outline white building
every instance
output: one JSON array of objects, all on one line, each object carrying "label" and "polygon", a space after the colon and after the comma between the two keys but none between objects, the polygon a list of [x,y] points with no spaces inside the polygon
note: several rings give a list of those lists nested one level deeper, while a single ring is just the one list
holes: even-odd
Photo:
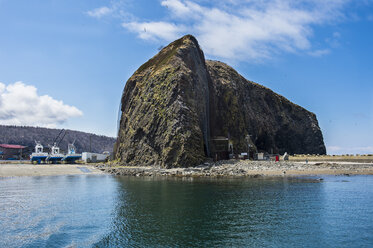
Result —
[{"label": "white building", "polygon": [[111,154],[106,152],[102,153],[95,153],[87,152],[83,152],[82,155],[82,160],[87,163],[93,162],[91,163],[100,162],[105,162],[109,156]]}]

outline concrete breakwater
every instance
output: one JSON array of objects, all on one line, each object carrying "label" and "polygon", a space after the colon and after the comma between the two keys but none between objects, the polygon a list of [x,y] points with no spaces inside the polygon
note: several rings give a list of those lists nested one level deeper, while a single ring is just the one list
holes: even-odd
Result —
[{"label": "concrete breakwater", "polygon": [[249,177],[272,176],[310,175],[373,175],[373,164],[365,163],[332,163],[328,162],[312,163],[290,162],[255,161],[243,160],[229,160],[227,161],[220,161],[213,163],[206,163],[195,167],[183,168],[171,168],[171,169],[152,167],[133,167],[110,165],[97,165],[97,168],[107,173],[124,176],[164,176],[187,177]]}]

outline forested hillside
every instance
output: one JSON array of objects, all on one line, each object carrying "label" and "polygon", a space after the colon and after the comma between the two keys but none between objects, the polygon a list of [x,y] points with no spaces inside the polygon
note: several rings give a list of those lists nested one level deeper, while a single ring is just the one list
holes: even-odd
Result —
[{"label": "forested hillside", "polygon": [[[25,153],[30,153],[34,149],[35,141],[39,141],[46,149],[48,152],[48,146],[53,144],[54,139],[61,133],[61,129],[54,129],[37,127],[17,126],[8,126],[0,125],[0,144],[15,144],[27,146]],[[75,145],[79,153],[86,151],[98,152],[101,153],[105,151],[112,152],[114,144],[116,140],[115,138],[99,135],[70,130],[65,130],[66,134],[59,145],[62,151],[66,152],[68,143],[72,143],[75,139]],[[64,132],[62,132],[59,138],[62,138]]]}]

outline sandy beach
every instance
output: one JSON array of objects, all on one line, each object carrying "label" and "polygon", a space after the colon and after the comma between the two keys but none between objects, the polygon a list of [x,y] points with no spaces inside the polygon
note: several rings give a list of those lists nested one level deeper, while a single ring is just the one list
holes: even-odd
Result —
[{"label": "sandy beach", "polygon": [[103,174],[103,172],[95,167],[90,165],[70,164],[40,164],[36,165],[30,164],[0,164],[0,177],[4,177],[27,176],[46,176],[69,175],[86,175],[99,174]]}]

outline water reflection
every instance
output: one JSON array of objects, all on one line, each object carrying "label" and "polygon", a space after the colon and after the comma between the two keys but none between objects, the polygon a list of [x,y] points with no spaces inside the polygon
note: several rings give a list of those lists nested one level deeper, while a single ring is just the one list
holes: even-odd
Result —
[{"label": "water reflection", "polygon": [[326,177],[322,182],[312,179],[279,178],[273,179],[180,179],[120,177],[104,176],[60,176],[56,177],[29,177],[0,179],[0,247],[230,247],[373,247],[373,176],[339,177]]},{"label": "water reflection", "polygon": [[[310,227],[313,231],[313,235],[320,236],[317,219],[319,219],[322,200],[321,185],[313,180],[307,181],[292,179],[259,180],[255,179],[246,180],[238,179],[226,180],[222,179],[216,180],[205,179],[186,181],[175,179],[150,179],[146,180],[130,177],[117,178],[121,186],[121,191],[111,233],[97,243],[95,247],[214,247],[237,246],[276,246],[286,243],[291,234],[296,241],[298,233],[307,233]],[[315,238],[314,244],[320,244],[319,239]]]}]

